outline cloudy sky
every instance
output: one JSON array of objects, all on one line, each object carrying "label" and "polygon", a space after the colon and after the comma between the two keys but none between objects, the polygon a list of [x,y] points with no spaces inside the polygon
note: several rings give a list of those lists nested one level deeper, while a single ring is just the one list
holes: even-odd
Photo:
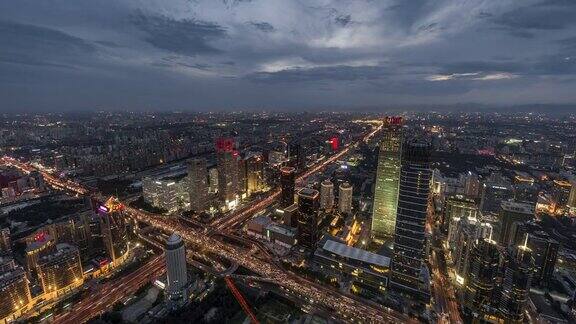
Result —
[{"label": "cloudy sky", "polygon": [[472,103],[493,104],[576,103],[576,0],[280,0],[5,0],[0,2],[0,111],[127,109],[159,110],[230,109],[297,109],[337,107],[341,108]]}]

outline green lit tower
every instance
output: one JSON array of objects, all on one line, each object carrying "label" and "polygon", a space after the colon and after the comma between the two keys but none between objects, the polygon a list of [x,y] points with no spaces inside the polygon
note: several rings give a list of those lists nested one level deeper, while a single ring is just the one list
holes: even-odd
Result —
[{"label": "green lit tower", "polygon": [[402,134],[402,117],[387,117],[384,122],[384,138],[380,144],[379,151],[375,189],[372,222],[372,237],[377,241],[382,241],[393,237],[395,230],[399,188],[403,137]]}]

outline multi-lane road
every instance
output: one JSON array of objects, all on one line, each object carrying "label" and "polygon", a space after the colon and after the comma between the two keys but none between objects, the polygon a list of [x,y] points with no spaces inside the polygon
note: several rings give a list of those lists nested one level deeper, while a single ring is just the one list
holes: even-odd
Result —
[{"label": "multi-lane road", "polygon": [[[253,271],[282,287],[287,291],[305,300],[310,304],[331,312],[338,318],[345,321],[382,323],[387,322],[412,322],[412,318],[388,308],[371,303],[366,303],[353,296],[343,294],[328,287],[322,286],[294,274],[279,267],[271,260],[266,260],[253,256],[244,249],[218,239],[183,224],[176,218],[168,218],[162,215],[157,215],[126,207],[125,213],[134,219],[165,231],[179,233],[187,243],[191,243],[207,251],[236,263]],[[57,317],[58,321],[64,323],[83,322],[107,309],[126,295],[134,292],[145,282],[149,280],[151,275],[155,275],[164,270],[164,265],[160,258],[156,258],[130,275],[128,279],[118,286],[106,286],[91,298],[85,299],[75,306],[73,311]],[[266,197],[232,214],[213,226],[216,232],[221,232],[243,221],[272,204],[280,192],[276,189]],[[42,172],[53,186],[80,194],[85,194],[90,192],[81,186],[70,181],[59,179],[46,172]],[[310,169],[299,177],[298,181],[303,180],[336,161],[349,152],[356,144],[351,144],[338,153]],[[13,159],[3,157],[2,162],[16,166],[30,173],[30,166]],[[362,141],[367,141],[381,129],[381,124],[364,137]]]},{"label": "multi-lane road", "polygon": [[164,256],[160,255],[155,257],[136,270],[116,280],[111,281],[98,286],[91,291],[89,295],[71,307],[69,311],[63,314],[60,314],[54,317],[56,323],[75,324],[87,322],[88,320],[105,312],[111,307],[122,299],[133,294],[140,288],[158,276],[162,275],[165,270],[165,265]]}]

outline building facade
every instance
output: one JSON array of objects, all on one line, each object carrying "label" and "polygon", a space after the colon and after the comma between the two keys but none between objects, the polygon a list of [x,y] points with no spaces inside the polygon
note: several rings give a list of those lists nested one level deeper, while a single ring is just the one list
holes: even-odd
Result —
[{"label": "building facade", "polygon": [[401,123],[392,123],[387,121],[384,130],[384,138],[380,144],[379,149],[377,172],[376,176],[374,198],[372,221],[372,237],[377,240],[382,240],[393,237],[395,231],[396,217],[398,202],[400,174],[402,155],[402,143],[403,139]]}]

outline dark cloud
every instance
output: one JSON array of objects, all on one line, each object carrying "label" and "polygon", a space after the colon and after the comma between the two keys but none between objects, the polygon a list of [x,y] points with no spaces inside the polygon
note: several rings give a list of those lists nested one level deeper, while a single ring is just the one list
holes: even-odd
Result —
[{"label": "dark cloud", "polygon": [[270,32],[274,31],[274,27],[269,23],[265,22],[250,22],[250,25],[259,30],[263,32]]},{"label": "dark cloud", "polygon": [[344,27],[350,24],[352,20],[351,15],[347,14],[349,15],[341,15],[336,17],[335,20],[336,23],[341,26]]},{"label": "dark cloud", "polygon": [[179,54],[193,56],[201,54],[210,54],[219,53],[222,51],[213,46],[210,42],[214,40],[220,39],[226,36],[226,29],[215,23],[189,19],[178,20],[163,16],[151,16],[140,13],[132,16],[132,21],[136,26],[147,34],[146,41],[158,48],[174,52]]},{"label": "dark cloud", "polygon": [[576,98],[574,88],[576,77],[576,0],[475,1],[431,0],[389,0],[367,1],[314,0],[256,1],[226,0],[125,1],[109,0],[88,1],[20,0],[16,1],[0,1],[0,95],[3,107],[57,109],[62,107],[109,108],[185,109],[223,107],[277,106],[279,102],[291,107],[322,105],[402,104],[475,102],[486,103],[573,102]]},{"label": "dark cloud", "polygon": [[96,48],[90,43],[57,30],[37,26],[6,21],[0,21],[0,62],[26,65],[65,68],[72,68],[75,63],[79,55],[90,55],[96,52]]},{"label": "dark cloud", "polygon": [[568,1],[545,1],[535,5],[521,7],[505,13],[493,20],[497,24],[505,26],[513,29],[550,30],[556,30],[563,29],[571,25],[576,24],[576,5],[572,5],[576,2],[569,3]]}]

